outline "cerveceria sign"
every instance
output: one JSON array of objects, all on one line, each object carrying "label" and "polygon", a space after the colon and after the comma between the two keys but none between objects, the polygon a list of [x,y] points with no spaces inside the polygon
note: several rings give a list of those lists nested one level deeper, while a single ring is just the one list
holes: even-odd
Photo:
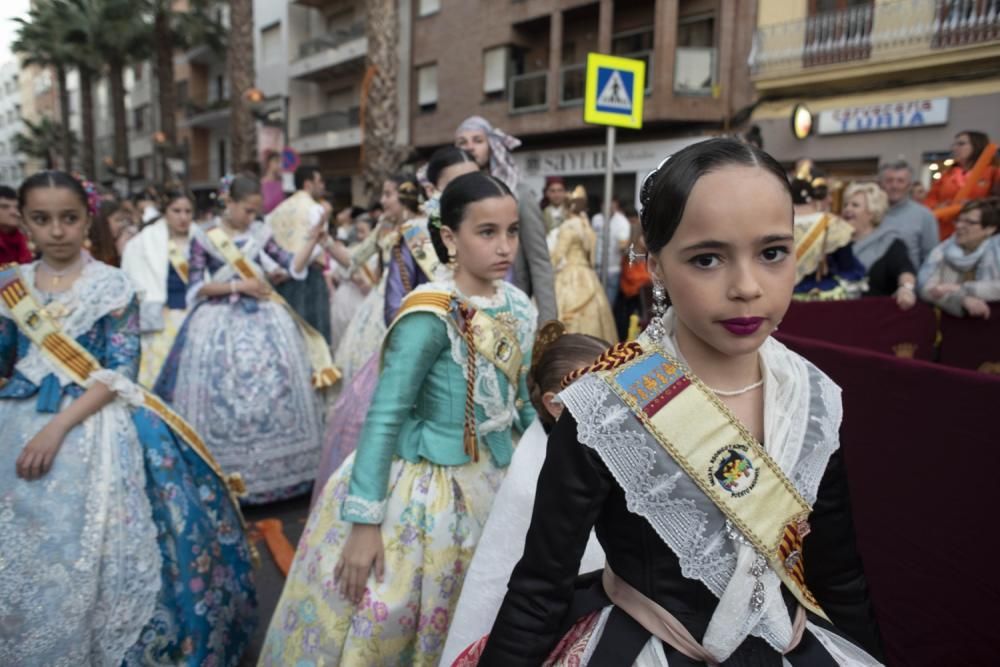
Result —
[{"label": "cerveceria sign", "polygon": [[906,129],[947,124],[949,102],[948,97],[837,108],[818,112],[817,134],[829,135],[883,131],[897,129]]}]

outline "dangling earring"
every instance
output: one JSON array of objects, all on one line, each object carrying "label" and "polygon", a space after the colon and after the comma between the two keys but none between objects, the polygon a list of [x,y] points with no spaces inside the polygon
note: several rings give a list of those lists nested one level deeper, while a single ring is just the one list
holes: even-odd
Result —
[{"label": "dangling earring", "polygon": [[457,265],[457,251],[454,249],[448,249],[448,260],[447,264],[448,268],[454,271]]},{"label": "dangling earring", "polygon": [[647,328],[650,335],[655,341],[661,341],[666,335],[666,331],[662,322],[662,318],[667,309],[667,294],[663,285],[658,278],[654,278],[652,291],[653,295],[652,316]]},{"label": "dangling earring", "polygon": [[37,254],[37,248],[32,238],[30,236],[27,241],[27,247],[29,251],[33,256]]}]

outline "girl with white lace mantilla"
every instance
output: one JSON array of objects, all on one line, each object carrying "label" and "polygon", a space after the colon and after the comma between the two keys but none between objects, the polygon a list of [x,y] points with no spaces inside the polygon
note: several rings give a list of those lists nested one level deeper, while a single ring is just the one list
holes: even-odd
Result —
[{"label": "girl with white lace mantilla", "polygon": [[307,523],[262,652],[262,665],[287,665],[322,655],[325,665],[437,665],[466,572],[497,489],[513,453],[511,429],[523,430],[534,418],[525,381],[537,315],[526,295],[503,280],[516,256],[518,237],[517,203],[499,180],[477,171],[454,179],[441,196],[440,226],[431,226],[436,255],[454,267],[454,278],[421,285],[408,296],[387,335],[378,385],[357,449],[328,481]]},{"label": "girl with white lace mantilla", "polygon": [[[795,276],[792,199],[781,166],[760,150],[730,139],[713,139],[687,147],[663,163],[642,185],[642,222],[657,299],[657,317],[637,342],[617,345],[559,396],[567,408],[550,436],[525,547],[489,637],[460,656],[455,665],[656,665],[875,665],[880,642],[854,537],[845,474],[838,451],[841,404],[838,387],[821,371],[770,337],[791,302]],[[578,581],[579,564],[592,526],[606,554],[607,564],[601,576]]]}]

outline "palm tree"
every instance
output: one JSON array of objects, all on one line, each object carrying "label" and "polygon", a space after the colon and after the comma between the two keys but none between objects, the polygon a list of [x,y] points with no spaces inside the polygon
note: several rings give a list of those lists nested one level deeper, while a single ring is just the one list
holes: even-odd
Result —
[{"label": "palm tree", "polygon": [[76,137],[61,124],[47,117],[43,117],[36,123],[27,120],[23,120],[26,132],[17,134],[13,138],[14,151],[43,162],[47,169],[53,169],[56,163],[55,156],[67,143],[72,147],[76,141]]},{"label": "palm tree", "polygon": [[[70,113],[67,83],[67,71],[74,61],[75,55],[73,48],[66,39],[68,28],[56,0],[39,0],[29,10],[27,18],[13,19],[19,24],[17,35],[12,45],[12,51],[23,55],[23,66],[35,65],[44,68],[51,68],[55,71],[59,104],[59,112],[62,126],[68,129]],[[62,132],[61,137],[62,166],[66,169],[72,169],[73,143],[69,132]],[[51,161],[51,154],[45,158]]]},{"label": "palm tree", "polygon": [[399,38],[399,25],[396,0],[369,0],[366,33],[368,42],[367,69],[363,85],[361,102],[363,131],[362,146],[362,173],[367,195],[372,196],[379,191],[385,178],[394,171],[407,151],[397,144],[397,73],[398,69],[397,46]]},{"label": "palm tree", "polygon": [[257,146],[255,121],[252,113],[250,95],[254,85],[253,17],[252,0],[229,0],[230,14],[230,27],[227,48],[227,72],[230,84],[230,101],[231,105],[230,126],[230,139],[233,165],[238,170],[248,163],[256,161]]}]

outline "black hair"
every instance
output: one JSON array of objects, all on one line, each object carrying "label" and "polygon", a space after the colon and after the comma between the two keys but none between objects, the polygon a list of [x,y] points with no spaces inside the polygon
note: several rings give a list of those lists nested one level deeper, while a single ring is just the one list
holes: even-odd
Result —
[{"label": "black hair", "polygon": [[470,162],[474,163],[474,159],[470,153],[455,146],[451,145],[440,148],[433,153],[427,165],[426,176],[428,181],[436,187],[441,174],[445,169],[454,165],[466,162]]},{"label": "black hair", "polygon": [[312,181],[315,177],[316,173],[320,175],[321,171],[319,167],[312,165],[305,165],[297,168],[294,173],[294,186],[296,190],[302,190],[307,182]]},{"label": "black hair", "polygon": [[611,345],[607,342],[587,334],[565,333],[557,338],[541,351],[540,359],[535,360],[526,378],[530,399],[543,426],[548,429],[554,426],[556,420],[545,407],[543,399],[545,393],[559,391],[563,379],[571,373],[589,365],[602,355]]},{"label": "black hair", "polygon": [[982,153],[990,142],[988,135],[980,131],[970,130],[966,130],[957,134],[956,138],[963,134],[967,136],[971,145],[972,151],[968,164],[970,168],[978,161]]},{"label": "black hair", "polygon": [[22,212],[25,206],[28,193],[35,189],[44,188],[56,188],[67,189],[73,192],[79,200],[85,210],[89,212],[89,206],[88,195],[81,182],[68,173],[56,170],[46,170],[34,174],[23,182],[17,194],[18,205]]},{"label": "black hair", "polygon": [[0,185],[0,199],[4,199],[17,200],[18,196],[16,190],[9,186],[4,185]]},{"label": "black hair", "polygon": [[363,215],[367,215],[368,211],[362,207],[352,205],[350,208],[350,216],[352,220],[356,221],[359,217]]},{"label": "black hair", "polygon": [[798,205],[807,204],[819,198],[816,193],[810,181],[800,178],[793,178],[790,182],[789,186],[791,191],[793,204]]},{"label": "black hair", "polygon": [[759,148],[730,138],[715,138],[690,145],[671,156],[655,171],[648,176],[641,189],[640,200],[642,204],[641,221],[645,240],[650,253],[657,253],[671,240],[681,220],[692,188],[701,177],[730,165],[757,167],[764,169],[773,175],[791,195],[784,170],[774,158]]},{"label": "black hair", "polygon": [[419,184],[414,177],[401,173],[390,175],[386,180],[393,182],[397,188],[398,198],[401,205],[412,213],[419,213],[421,200],[420,197],[422,190]]},{"label": "black hair", "polygon": [[117,247],[115,238],[111,230],[110,218],[117,213],[122,210],[122,202],[117,199],[109,199],[101,201],[98,211],[89,230],[88,238],[91,244],[89,250],[91,255],[99,261],[112,266],[118,266],[121,259]]},{"label": "black hair", "polygon": [[239,202],[250,196],[257,195],[261,193],[260,183],[257,179],[247,175],[239,174],[234,177],[230,185],[228,193],[229,199],[234,202]]},{"label": "black hair", "polygon": [[185,199],[189,200],[194,208],[196,200],[192,193],[181,186],[167,189],[161,201],[161,210],[165,212],[167,208],[176,201],[181,199]]},{"label": "black hair", "polygon": [[[440,201],[440,223],[456,232],[460,226],[468,205],[488,198],[513,196],[509,188],[501,181],[483,172],[478,171],[464,174],[451,181],[442,193]],[[431,239],[440,262],[449,262],[448,250],[441,237],[440,228],[432,224],[429,228]]]}]

